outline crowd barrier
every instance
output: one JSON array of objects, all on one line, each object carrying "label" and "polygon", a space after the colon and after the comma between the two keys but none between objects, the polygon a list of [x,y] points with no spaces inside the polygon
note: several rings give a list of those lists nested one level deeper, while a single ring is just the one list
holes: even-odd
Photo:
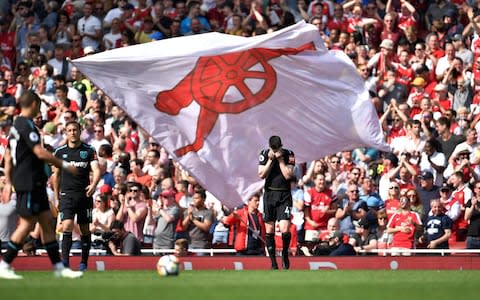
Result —
[{"label": "crowd barrier", "polygon": [[[371,250],[360,250],[359,254],[376,254],[380,256],[414,256],[418,254],[421,255],[438,255],[442,256],[449,255],[466,255],[471,254],[473,255],[480,254],[480,249],[375,249]],[[223,255],[236,255],[236,249],[226,248],[211,248],[209,249],[189,249],[189,252],[196,254],[203,254],[208,256]],[[141,251],[143,255],[157,256],[164,254],[170,254],[174,253],[174,249],[142,249]],[[90,249],[90,256],[106,256],[107,254],[106,250],[96,249]],[[71,249],[71,255],[81,255],[81,250],[79,249]],[[46,254],[46,251],[42,249],[38,249],[35,254],[41,255]],[[20,251],[20,255],[22,255],[22,251]]]}]

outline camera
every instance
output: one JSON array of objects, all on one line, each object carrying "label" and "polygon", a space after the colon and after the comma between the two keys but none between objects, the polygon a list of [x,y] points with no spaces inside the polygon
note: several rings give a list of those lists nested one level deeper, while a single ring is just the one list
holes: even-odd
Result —
[{"label": "camera", "polygon": [[108,245],[110,241],[114,242],[118,241],[118,237],[115,233],[115,232],[110,231],[104,232],[95,231],[97,232],[92,233],[97,236],[100,236],[100,238],[92,241],[92,248],[106,250],[108,255],[112,255],[111,251]]}]

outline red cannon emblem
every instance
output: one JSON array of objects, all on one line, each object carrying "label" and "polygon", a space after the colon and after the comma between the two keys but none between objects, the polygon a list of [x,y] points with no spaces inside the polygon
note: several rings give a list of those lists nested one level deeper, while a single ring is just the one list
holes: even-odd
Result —
[{"label": "red cannon emblem", "polygon": [[[175,151],[176,156],[182,156],[191,151],[198,152],[203,146],[204,140],[212,130],[220,113],[228,113],[237,114],[266,101],[272,94],[276,88],[277,78],[275,71],[268,61],[283,55],[294,55],[306,50],[315,50],[314,44],[310,43],[298,48],[275,49],[257,48],[217,56],[201,57],[192,71],[183,78],[173,89],[159,92],[156,98],[155,108],[160,111],[172,115],[177,115],[181,109],[187,107],[195,100],[200,105],[200,110],[196,130],[196,137],[193,143],[180,148]],[[241,95],[241,99],[234,102],[223,101],[230,88],[235,88]],[[248,79],[255,79],[263,82],[261,88],[255,92],[248,84]],[[262,70],[252,68],[259,64]]]}]

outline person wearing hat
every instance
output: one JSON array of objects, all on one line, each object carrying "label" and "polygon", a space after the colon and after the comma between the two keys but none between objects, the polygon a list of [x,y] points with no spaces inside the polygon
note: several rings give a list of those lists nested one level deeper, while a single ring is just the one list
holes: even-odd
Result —
[{"label": "person wearing hat", "polygon": [[424,217],[430,210],[430,201],[433,199],[439,198],[440,194],[439,193],[439,186],[434,184],[434,175],[429,171],[423,171],[417,178],[417,184],[416,188],[417,196],[421,201],[423,207]]},{"label": "person wearing hat", "polygon": [[329,242],[329,249],[330,251],[329,256],[354,256],[357,254],[354,248],[350,243],[346,243],[344,240],[344,235],[342,231],[335,231],[330,238],[328,244]]},{"label": "person wearing hat", "polygon": [[442,82],[438,82],[433,89],[434,93],[433,101],[437,106],[440,110],[443,115],[445,115],[446,111],[452,107],[452,101],[448,96],[448,86]]},{"label": "person wearing hat", "polygon": [[[476,165],[472,163],[470,158],[471,154],[471,146],[465,142],[458,145],[457,146],[448,161],[448,165],[443,174],[444,178],[449,178],[453,173],[459,171],[464,174],[464,179],[467,183],[471,178],[478,180],[478,176],[475,171]],[[470,129],[470,131],[474,131],[476,133],[476,129]]]},{"label": "person wearing hat", "polygon": [[172,249],[174,246],[175,229],[180,217],[180,209],[175,200],[175,193],[173,189],[168,189],[162,191],[158,200],[153,202],[152,206],[148,206],[148,212],[145,226],[151,225],[155,225],[155,230],[153,234],[153,249]]},{"label": "person wearing hat", "polygon": [[472,51],[471,51],[465,47],[464,39],[462,35],[463,34],[458,33],[454,35],[453,34],[452,41],[453,45],[454,45],[456,56],[462,59],[466,67],[472,66],[474,57]]},{"label": "person wearing hat", "polygon": [[[377,237],[374,231],[371,231],[371,225],[369,220],[365,217],[353,222],[355,226],[355,232],[350,238],[350,243],[352,243],[356,252],[361,255],[368,255],[369,250],[377,249]],[[373,255],[376,255],[376,253],[369,253]]]},{"label": "person wearing hat", "polygon": [[380,51],[373,56],[367,63],[369,70],[375,69],[373,76],[379,76],[380,79],[384,79],[387,73],[388,68],[393,60],[394,52],[394,44],[392,40],[388,39],[383,39],[380,45]]},{"label": "person wearing hat", "polygon": [[417,114],[421,111],[420,104],[422,100],[422,99],[427,98],[429,97],[428,93],[425,92],[425,87],[427,83],[425,79],[421,76],[417,76],[410,84],[412,88],[409,95],[408,96],[407,101],[406,103],[410,106],[411,110],[410,112],[411,116],[415,116]]}]

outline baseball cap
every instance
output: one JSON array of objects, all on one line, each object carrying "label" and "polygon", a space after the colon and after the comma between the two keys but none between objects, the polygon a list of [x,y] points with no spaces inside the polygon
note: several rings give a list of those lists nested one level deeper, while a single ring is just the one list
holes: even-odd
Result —
[{"label": "baseball cap", "polygon": [[411,83],[412,86],[424,86],[426,83],[425,79],[421,77],[416,77]]},{"label": "baseball cap", "polygon": [[344,240],[343,239],[343,234],[342,232],[337,230],[338,231],[334,231],[330,236],[329,239],[338,238],[339,238],[340,241]]},{"label": "baseball cap", "polygon": [[358,220],[352,222],[356,226],[354,227],[359,227],[364,229],[368,229],[370,227],[370,223],[366,217],[364,217]]},{"label": "baseball cap", "polygon": [[442,91],[447,90],[447,86],[446,85],[442,83],[438,83],[434,88],[434,91]]},{"label": "baseball cap", "polygon": [[452,38],[453,41],[463,41],[463,36],[461,34],[457,33],[458,34],[455,34]]},{"label": "baseball cap", "polygon": [[380,47],[381,48],[383,48],[391,50],[393,49],[394,45],[393,41],[389,39],[385,39],[381,42]]},{"label": "baseball cap", "polygon": [[133,4],[129,3],[128,3],[122,8],[125,10],[134,10],[135,8]]},{"label": "baseball cap", "polygon": [[169,189],[162,191],[160,195],[163,197],[169,198],[170,197],[174,197],[175,195],[175,191],[172,189]]},{"label": "baseball cap", "polygon": [[419,178],[425,180],[432,179],[434,178],[433,174],[429,171],[423,171],[419,176]]},{"label": "baseball cap", "polygon": [[369,210],[368,207],[368,203],[367,205],[366,201],[361,200],[357,202],[356,202],[353,207],[354,212],[355,211],[359,211],[357,210],[364,209],[362,210],[367,211]]},{"label": "baseball cap", "polygon": [[458,146],[457,147],[457,154],[464,153],[469,153],[467,154],[471,153],[470,148],[471,147],[466,144],[462,144]]},{"label": "baseball cap", "polygon": [[103,194],[111,193],[112,191],[112,187],[110,185],[106,184],[105,184],[101,186],[100,189],[100,193]]},{"label": "baseball cap", "polygon": [[450,191],[451,189],[450,185],[446,183],[443,183],[441,187],[440,186],[440,191]]}]

